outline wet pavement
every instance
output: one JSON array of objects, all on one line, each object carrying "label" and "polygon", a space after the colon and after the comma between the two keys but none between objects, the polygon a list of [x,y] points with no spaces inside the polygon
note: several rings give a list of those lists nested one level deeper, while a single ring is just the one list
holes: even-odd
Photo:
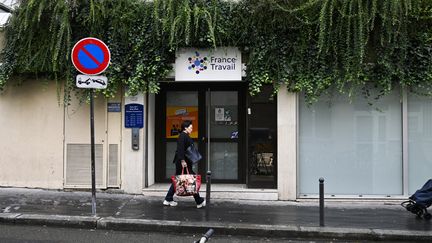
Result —
[{"label": "wet pavement", "polygon": [[[205,209],[196,209],[193,197],[177,198],[179,202],[178,207],[168,207],[162,205],[163,198],[140,195],[117,194],[97,192],[97,218],[94,226],[103,225],[107,228],[110,224],[113,229],[122,224],[121,229],[133,228],[134,224],[140,224],[145,223],[148,229],[157,230],[170,225],[180,231],[185,227],[217,227],[227,233],[249,234],[254,230],[263,234],[274,233],[279,236],[290,236],[284,234],[292,234],[296,236],[327,237],[347,236],[351,235],[353,239],[363,239],[371,234],[375,234],[369,239],[399,239],[405,235],[406,239],[427,240],[432,240],[432,222],[417,218],[399,205],[400,201],[370,202],[346,202],[326,201],[325,216],[325,227],[319,227],[319,213],[318,200],[313,200],[298,202],[237,200],[211,200],[211,205]],[[54,216],[56,220],[69,220],[58,216],[76,216],[74,220],[85,220],[91,219],[91,192],[70,192],[34,189],[0,188],[0,223],[20,223],[20,218],[27,218],[26,223],[30,223],[28,219],[32,215],[36,215],[38,220],[33,223],[42,224],[49,224],[49,216]],[[104,220],[111,222],[101,224]],[[152,224],[158,227],[148,227]],[[137,227],[138,230],[146,227]],[[301,235],[295,233],[304,232]],[[45,223],[44,217],[48,218]],[[238,229],[249,229],[244,231]]]}]

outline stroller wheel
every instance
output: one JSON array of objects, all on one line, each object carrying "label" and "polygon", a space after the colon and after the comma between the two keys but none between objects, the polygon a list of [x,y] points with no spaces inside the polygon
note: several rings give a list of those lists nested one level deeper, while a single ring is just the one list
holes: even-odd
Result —
[{"label": "stroller wheel", "polygon": [[407,211],[411,211],[412,207],[416,204],[412,201],[410,200],[406,201],[405,201],[401,203],[401,206],[405,208]]},{"label": "stroller wheel", "polygon": [[415,209],[415,204],[410,204],[405,207],[407,211],[409,211],[415,213],[416,207]]},{"label": "stroller wheel", "polygon": [[423,216],[424,219],[426,220],[430,220],[432,217],[432,215],[429,213],[425,213]]},{"label": "stroller wheel", "polygon": [[423,211],[419,210],[414,212],[413,213],[417,215],[418,218],[422,218],[423,214]]}]

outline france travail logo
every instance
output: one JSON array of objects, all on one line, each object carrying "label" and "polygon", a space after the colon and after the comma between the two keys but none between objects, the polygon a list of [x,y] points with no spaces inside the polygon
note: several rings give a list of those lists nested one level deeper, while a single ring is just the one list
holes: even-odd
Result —
[{"label": "france travail logo", "polygon": [[194,56],[188,58],[189,63],[188,70],[192,70],[193,71],[197,74],[199,74],[204,71],[207,70],[208,61],[207,57],[203,56],[205,57],[200,56],[200,53],[196,51]]}]

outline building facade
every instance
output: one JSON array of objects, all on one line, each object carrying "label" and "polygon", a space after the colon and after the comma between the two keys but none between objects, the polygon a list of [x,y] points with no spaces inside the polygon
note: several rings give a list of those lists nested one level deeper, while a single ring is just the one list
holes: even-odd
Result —
[{"label": "building facade", "polygon": [[[289,93],[284,86],[274,95],[271,87],[263,87],[261,93],[253,97],[249,95],[242,68],[241,53],[235,48],[221,48],[217,51],[192,49],[179,50],[173,73],[166,80],[162,80],[160,94],[141,94],[126,97],[125,90],[119,90],[117,98],[106,99],[99,96],[95,100],[96,184],[99,189],[117,188],[129,193],[139,194],[156,184],[167,183],[175,168],[172,162],[181,120],[192,120],[194,127],[193,139],[204,157],[195,168],[204,178],[207,171],[212,171],[212,184],[238,184],[243,187],[275,191],[278,200],[292,200],[318,197],[318,178],[324,177],[326,185],[326,196],[330,198],[407,198],[428,179],[432,170],[432,152],[429,148],[432,140],[432,101],[400,89],[372,103],[360,96],[352,99],[339,95],[329,98],[324,97],[316,103],[308,105],[301,94]],[[0,97],[0,186],[58,189],[91,187],[89,105],[74,98],[68,106],[62,105],[59,88],[54,83],[42,84],[33,80],[26,80],[19,86],[8,85]],[[142,105],[143,109],[131,110]]]}]

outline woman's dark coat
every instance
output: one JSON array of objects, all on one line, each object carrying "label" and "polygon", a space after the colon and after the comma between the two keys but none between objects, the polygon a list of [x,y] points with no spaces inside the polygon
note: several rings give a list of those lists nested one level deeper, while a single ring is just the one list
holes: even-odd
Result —
[{"label": "woman's dark coat", "polygon": [[[177,148],[173,162],[176,166],[176,175],[178,175],[182,174],[182,171],[181,160],[185,160],[187,164],[187,168],[190,174],[195,174],[192,169],[192,163],[185,155],[185,153],[187,149],[193,142],[193,141],[187,133],[183,132],[181,132],[177,140]],[[184,174],[186,174],[187,173],[185,169]]]}]

